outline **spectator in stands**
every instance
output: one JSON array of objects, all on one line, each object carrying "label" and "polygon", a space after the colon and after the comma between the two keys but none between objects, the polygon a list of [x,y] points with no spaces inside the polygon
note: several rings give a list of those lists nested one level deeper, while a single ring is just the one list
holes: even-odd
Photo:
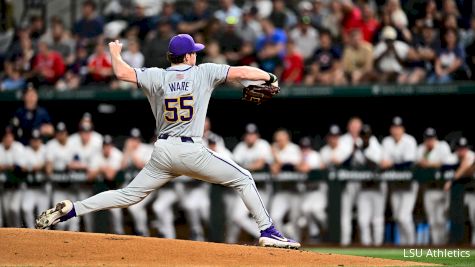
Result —
[{"label": "spectator in stands", "polygon": [[25,73],[30,71],[32,67],[31,68],[31,64],[35,55],[35,51],[33,47],[32,41],[28,35],[24,34],[20,36],[20,48],[18,51],[14,51],[14,54],[12,59],[14,60],[16,66],[20,68]]},{"label": "spectator in stands", "polygon": [[159,20],[157,27],[157,34],[151,39],[146,41],[143,47],[143,52],[145,59],[144,67],[154,67],[165,68],[169,66],[170,64],[164,56],[168,51],[168,44],[170,39],[174,32],[172,26],[170,22],[166,20]]},{"label": "spectator in stands", "polygon": [[188,13],[184,15],[183,20],[178,25],[178,30],[179,32],[192,34],[199,31],[203,30],[207,24],[208,20],[211,18],[211,14],[209,10],[208,4],[208,0],[198,0],[194,1],[192,10]]},{"label": "spectator in stands", "polygon": [[287,130],[283,129],[278,129],[274,134],[274,142],[272,146],[272,152],[274,160],[271,166],[271,172],[276,175],[282,171],[294,171],[298,165],[301,161],[301,153],[300,149],[297,144],[292,143],[290,138],[290,134]]},{"label": "spectator in stands", "polygon": [[260,67],[264,70],[270,72],[275,72],[276,67],[280,65],[281,61],[285,54],[285,46],[287,41],[287,37],[285,31],[275,28],[271,21],[266,19],[261,20],[261,25],[263,29],[263,35],[259,37],[256,47],[257,56],[260,62]]},{"label": "spectator in stands", "polygon": [[160,20],[167,20],[171,23],[174,30],[178,28],[179,23],[183,20],[183,16],[176,12],[175,7],[174,1],[164,1],[162,8],[162,10],[158,16]]},{"label": "spectator in stands", "polygon": [[65,72],[66,68],[62,56],[58,52],[50,50],[46,41],[41,39],[38,44],[38,54],[34,58],[32,64],[32,69],[34,74],[34,78],[39,80],[39,83],[42,84],[54,85],[58,80]]},{"label": "spectator in stands", "polygon": [[26,145],[27,144],[31,134],[34,129],[39,129],[43,136],[51,136],[54,131],[49,113],[45,108],[38,106],[38,95],[36,90],[31,83],[30,83],[24,91],[23,96],[24,105],[16,110],[14,117],[17,124],[15,126],[21,129],[21,135],[18,141]]},{"label": "spectator in stands", "polygon": [[281,79],[282,83],[288,85],[299,84],[302,82],[304,70],[304,61],[302,56],[297,49],[295,44],[293,40],[289,39],[287,45],[286,54],[283,61],[283,71],[281,75]]},{"label": "spectator in stands", "polygon": [[467,39],[467,45],[465,53],[466,57],[466,61],[467,65],[470,70],[472,80],[475,80],[475,16],[473,16],[471,22],[471,27],[470,31],[469,36]]},{"label": "spectator in stands", "polygon": [[238,65],[241,65],[258,66],[257,62],[257,58],[254,50],[254,46],[253,43],[248,42],[244,42],[240,52],[240,58],[238,61]]},{"label": "spectator in stands", "polygon": [[258,11],[254,8],[243,9],[243,14],[237,26],[236,30],[241,39],[245,42],[249,42],[250,43],[255,44],[258,38],[262,33],[262,28],[256,17]]},{"label": "spectator in stands", "polygon": [[37,15],[30,17],[29,26],[29,33],[30,37],[34,42],[38,41],[45,31],[45,23],[42,17],[40,16],[35,16]]},{"label": "spectator in stands", "polygon": [[64,60],[66,65],[70,65],[74,60],[74,54],[75,44],[69,33],[65,28],[63,21],[58,17],[54,17],[51,19],[50,30],[43,37],[46,42],[47,42],[50,49],[59,52]]},{"label": "spectator in stands", "polygon": [[375,17],[375,13],[372,7],[368,4],[364,4],[362,8],[362,15],[363,19],[362,24],[363,39],[366,41],[371,43],[373,41],[374,35],[377,30],[379,26],[379,22],[377,18]]},{"label": "spectator in stands", "polygon": [[406,84],[414,84],[424,82],[427,76],[427,75],[433,72],[435,59],[436,59],[436,52],[440,50],[440,42],[437,34],[430,21],[427,21],[422,27],[420,36],[416,35],[415,40],[414,48],[415,56],[414,60],[410,62],[408,70],[399,76],[399,83]]},{"label": "spectator in stands", "polygon": [[386,26],[382,32],[382,40],[375,46],[373,54],[375,70],[374,70],[372,79],[382,82],[395,82],[403,72],[405,63],[409,56],[410,48],[406,43],[395,39],[397,38],[397,32],[392,26]]},{"label": "spectator in stands", "polygon": [[246,0],[244,3],[243,8],[248,10],[252,8],[256,10],[256,16],[259,18],[265,18],[269,17],[272,11],[273,5],[273,1],[271,0]]},{"label": "spectator in stands", "polygon": [[341,36],[342,28],[341,26],[343,18],[343,14],[342,5],[340,1],[331,1],[329,4],[329,12],[325,13],[323,17],[322,18],[322,27],[329,30],[334,38],[340,38]]},{"label": "spectator in stands", "polygon": [[285,1],[281,0],[273,0],[273,7],[272,12],[268,18],[276,28],[285,29],[289,29],[293,27],[293,26],[297,24],[297,18],[293,11],[286,7]]},{"label": "spectator in stands", "polygon": [[217,40],[220,45],[221,52],[223,53],[230,65],[234,65],[240,57],[239,53],[242,47],[242,41],[240,37],[236,31],[236,25],[238,22],[237,18],[232,17],[228,17],[225,22],[225,25],[222,32],[218,36]]},{"label": "spectator in stands", "polygon": [[100,17],[95,14],[96,8],[96,3],[92,0],[85,0],[82,5],[82,18],[74,24],[73,32],[79,40],[84,40],[88,43],[92,41],[92,39],[99,37],[103,32],[104,23],[101,17]]},{"label": "spectator in stands", "polygon": [[219,64],[227,64],[227,62],[226,58],[220,51],[220,47],[218,42],[216,41],[212,41],[207,43],[206,48],[206,55],[203,60],[203,62],[207,62]]},{"label": "spectator in stands", "polygon": [[295,44],[297,52],[299,52],[302,56],[305,61],[309,60],[317,47],[318,49],[319,45],[318,32],[311,24],[311,18],[308,16],[302,16],[298,24],[294,29],[290,31],[289,35],[290,39],[292,39]]},{"label": "spectator in stands", "polygon": [[24,88],[25,88],[26,82],[23,76],[22,75],[21,70],[11,62],[9,61],[5,61],[4,64],[4,68],[5,76],[2,78],[0,86],[0,91],[5,91],[20,90]]},{"label": "spectator in stands", "polygon": [[88,60],[88,68],[91,80],[92,81],[98,83],[106,83],[110,81],[113,75],[112,68],[112,64],[110,60],[110,56],[106,50],[105,46],[102,41],[98,41],[95,48],[95,53],[90,56]]},{"label": "spectator in stands", "polygon": [[362,13],[359,7],[354,4],[351,0],[345,0],[341,1],[342,5],[342,12],[343,16],[341,21],[341,25],[343,33],[343,37],[346,38],[348,33],[355,29],[362,29],[363,23]]},{"label": "spectator in stands", "polygon": [[458,43],[458,39],[456,31],[452,29],[448,29],[444,35],[444,46],[438,51],[437,56],[435,63],[435,72],[429,77],[428,82],[431,83],[448,83],[458,78],[457,75],[460,75],[464,71],[462,67],[464,62],[464,52]]},{"label": "spectator in stands", "polygon": [[135,4],[135,13],[133,18],[129,25],[129,30],[132,29],[138,32],[138,38],[141,40],[145,40],[146,37],[149,32],[150,31],[154,28],[152,18],[148,16],[146,16],[146,8],[143,4],[143,3],[138,2],[136,3]]},{"label": "spectator in stands", "polygon": [[234,0],[220,0],[220,9],[217,10],[214,14],[215,17],[220,21],[224,23],[228,17],[240,18],[241,16],[241,12],[242,12],[240,8],[234,4]]},{"label": "spectator in stands", "polygon": [[124,61],[128,63],[131,67],[135,68],[139,68],[143,67],[144,63],[144,57],[142,53],[140,51],[140,44],[138,40],[134,39],[128,41],[128,44],[127,49],[122,55]]},{"label": "spectator in stands", "polygon": [[437,4],[435,0],[428,0],[426,3],[424,16],[416,21],[416,26],[420,27],[427,23],[431,23],[436,28],[440,27],[442,16],[438,9],[437,8]]},{"label": "spectator in stands", "polygon": [[390,17],[391,21],[391,26],[397,29],[397,30],[401,35],[401,39],[407,43],[412,43],[412,36],[411,32],[408,28],[409,21],[405,13],[401,7],[400,0],[388,0],[384,8],[383,12],[387,13]]},{"label": "spectator in stands", "polygon": [[371,44],[363,40],[361,30],[357,29],[353,29],[349,34],[349,38],[348,45],[346,45],[343,54],[343,70],[349,81],[353,84],[358,84],[362,82],[368,73],[370,73],[373,69],[373,53],[373,49]]},{"label": "spectator in stands", "polygon": [[[88,53],[86,47],[82,45],[78,45],[76,49],[76,53],[74,62],[72,63],[67,72],[66,75],[72,75],[77,79],[79,84],[84,83],[86,80],[89,71],[88,70]],[[72,88],[68,86],[68,88],[72,89],[74,88]]]},{"label": "spectator in stands", "polygon": [[344,74],[342,70],[341,61],[341,52],[338,47],[332,43],[332,37],[330,32],[325,30],[321,30],[319,35],[320,43],[320,47],[315,51],[311,61],[310,72],[306,78],[306,84],[311,85],[316,83],[320,84],[329,85],[336,85],[343,84],[345,81]]}]

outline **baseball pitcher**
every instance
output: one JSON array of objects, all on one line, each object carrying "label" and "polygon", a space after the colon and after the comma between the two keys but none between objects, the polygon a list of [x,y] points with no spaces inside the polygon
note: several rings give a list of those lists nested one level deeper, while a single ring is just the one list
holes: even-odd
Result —
[{"label": "baseball pitcher", "polygon": [[178,176],[185,175],[201,180],[234,188],[238,192],[255,219],[261,232],[259,245],[289,248],[299,248],[300,244],[281,235],[274,226],[270,217],[256,188],[250,172],[240,167],[234,162],[221,156],[205,147],[202,140],[206,113],[211,94],[216,86],[227,81],[238,81],[245,80],[260,81],[277,86],[277,79],[275,75],[250,66],[234,67],[212,63],[196,65],[196,53],[204,48],[204,44],[197,44],[189,34],[178,34],[170,40],[167,56],[172,66],[166,69],[154,68],[133,69],[121,59],[122,44],[118,41],[109,43],[114,72],[119,80],[136,83],[146,94],[156,121],[158,136],[151,159],[142,170],[127,187],[117,190],[106,191],[81,201],[73,202],[66,200],[59,202],[55,207],[44,212],[37,219],[36,224],[37,228],[45,228],[62,221],[78,216],[82,216],[98,210],[129,206],[139,202],[152,192]]}]

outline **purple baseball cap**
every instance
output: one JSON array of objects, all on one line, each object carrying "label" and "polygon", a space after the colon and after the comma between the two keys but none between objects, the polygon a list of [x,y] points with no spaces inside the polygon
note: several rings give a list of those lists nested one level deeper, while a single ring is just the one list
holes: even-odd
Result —
[{"label": "purple baseball cap", "polygon": [[170,40],[168,50],[171,54],[176,55],[184,55],[184,54],[197,52],[203,50],[205,46],[204,45],[199,43],[195,43],[193,39],[190,35],[186,34],[179,34],[175,36]]}]

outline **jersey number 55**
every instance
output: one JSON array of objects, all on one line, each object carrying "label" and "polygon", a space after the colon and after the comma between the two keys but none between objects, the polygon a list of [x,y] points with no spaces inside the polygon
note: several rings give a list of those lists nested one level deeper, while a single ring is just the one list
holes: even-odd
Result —
[{"label": "jersey number 55", "polygon": [[192,95],[188,95],[184,96],[180,96],[175,98],[165,98],[164,101],[164,117],[166,121],[174,123],[180,121],[187,122],[192,120],[193,114],[194,109],[193,108],[194,101]]}]

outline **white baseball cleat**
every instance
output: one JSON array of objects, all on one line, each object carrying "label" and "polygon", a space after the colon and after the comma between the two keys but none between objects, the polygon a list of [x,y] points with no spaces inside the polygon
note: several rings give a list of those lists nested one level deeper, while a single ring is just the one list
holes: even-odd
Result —
[{"label": "white baseball cleat", "polygon": [[68,220],[76,216],[76,214],[73,203],[69,200],[64,200],[58,203],[57,203],[55,207],[47,210],[41,213],[37,218],[35,222],[35,229],[44,229],[53,225],[55,225],[60,222]]}]

